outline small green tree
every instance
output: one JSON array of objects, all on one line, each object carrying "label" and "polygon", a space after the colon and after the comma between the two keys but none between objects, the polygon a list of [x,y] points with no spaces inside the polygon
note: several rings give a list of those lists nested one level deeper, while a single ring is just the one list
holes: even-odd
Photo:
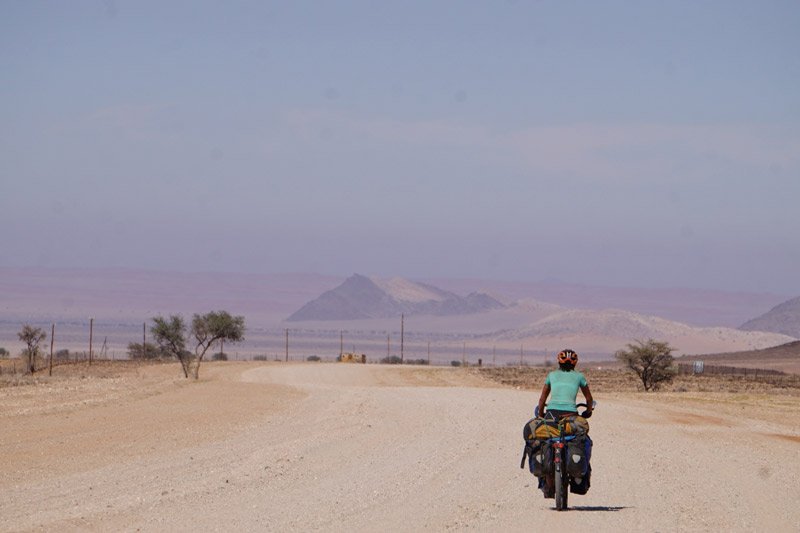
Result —
[{"label": "small green tree", "polygon": [[27,345],[22,354],[26,357],[26,364],[29,373],[33,374],[36,369],[35,367],[36,363],[35,359],[39,352],[39,343],[46,338],[46,333],[40,328],[36,328],[26,323],[18,334],[19,339]]},{"label": "small green tree", "polygon": [[3,347],[0,347],[0,358],[7,358],[9,355],[9,353],[7,349]]},{"label": "small green tree", "polygon": [[671,354],[675,350],[666,342],[660,342],[649,338],[645,343],[637,339],[636,344],[627,344],[627,350],[620,350],[616,352],[616,358],[622,362],[639,377],[645,391],[658,390],[662,384],[670,383],[676,373],[673,364],[674,359]]},{"label": "small green tree", "polygon": [[186,343],[186,328],[185,323],[182,317],[178,315],[172,315],[168,318],[157,316],[152,319],[154,324],[151,328],[151,333],[154,339],[160,348],[178,359],[181,364],[185,377],[189,378],[189,369],[191,362],[191,352],[188,352],[185,347]]},{"label": "small green tree", "polygon": [[208,349],[216,342],[223,341],[234,343],[244,340],[245,320],[243,316],[232,316],[226,311],[211,312],[202,315],[194,314],[192,322],[191,331],[196,341],[195,354],[195,364],[193,368],[195,380],[199,378],[199,367]]},{"label": "small green tree", "polygon": [[221,340],[234,343],[242,341],[244,337],[245,324],[243,316],[232,316],[227,311],[208,312],[203,315],[194,314],[191,326],[191,333],[196,342],[194,353],[186,350],[186,326],[183,318],[178,315],[171,315],[168,320],[159,316],[152,319],[154,323],[151,332],[157,344],[164,350],[178,358],[181,363],[185,376],[199,379],[199,367],[208,349],[215,343]]}]

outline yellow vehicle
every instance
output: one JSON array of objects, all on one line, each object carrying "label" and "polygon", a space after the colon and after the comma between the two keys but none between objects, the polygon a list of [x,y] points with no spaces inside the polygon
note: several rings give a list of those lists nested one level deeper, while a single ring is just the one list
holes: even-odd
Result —
[{"label": "yellow vehicle", "polygon": [[362,363],[362,364],[366,363],[366,354],[360,354],[349,352],[345,352],[340,355],[339,362],[345,362]]}]

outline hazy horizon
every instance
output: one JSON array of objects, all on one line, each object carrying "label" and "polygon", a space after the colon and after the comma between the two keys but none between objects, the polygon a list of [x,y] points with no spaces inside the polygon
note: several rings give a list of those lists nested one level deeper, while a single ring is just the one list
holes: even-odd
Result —
[{"label": "hazy horizon", "polygon": [[180,272],[309,273],[346,277],[355,272],[385,278],[467,278],[534,282],[550,279],[597,286],[678,287],[800,295],[800,57],[800,5],[794,2],[524,2],[373,3],[360,1],[312,2],[105,2],[0,2],[0,223],[0,267],[128,268]]}]

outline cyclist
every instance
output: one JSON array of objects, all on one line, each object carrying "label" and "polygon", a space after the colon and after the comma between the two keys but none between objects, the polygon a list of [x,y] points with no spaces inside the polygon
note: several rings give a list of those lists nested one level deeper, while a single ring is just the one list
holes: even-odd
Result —
[{"label": "cyclist", "polygon": [[[585,377],[582,373],[575,370],[579,355],[574,350],[565,349],[557,354],[559,370],[552,371],[547,376],[538,403],[538,412],[540,416],[544,416],[546,402],[548,406],[547,412],[549,416],[557,420],[562,417],[577,414],[576,401],[578,390],[583,393],[587,407],[586,413],[591,414],[593,403],[592,395]],[[554,493],[554,482],[553,475],[547,475],[544,480],[540,480],[540,485],[546,497],[552,498]],[[548,404],[547,402],[548,396],[552,396]]]}]

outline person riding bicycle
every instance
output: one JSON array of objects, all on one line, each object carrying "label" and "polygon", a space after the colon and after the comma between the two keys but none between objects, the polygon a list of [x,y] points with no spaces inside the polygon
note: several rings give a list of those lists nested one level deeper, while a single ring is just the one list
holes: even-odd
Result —
[{"label": "person riding bicycle", "polygon": [[[574,350],[565,349],[557,354],[559,370],[552,371],[547,376],[538,403],[538,412],[540,416],[557,420],[562,417],[567,416],[577,415],[576,401],[578,390],[582,392],[586,400],[587,408],[584,416],[590,416],[593,408],[593,398],[587,380],[581,372],[575,370],[578,360],[578,355]],[[540,486],[546,497],[553,497],[554,487],[553,474],[546,476]],[[547,404],[547,415],[545,415],[545,404]],[[548,396],[551,396],[550,403],[547,402]]]}]

